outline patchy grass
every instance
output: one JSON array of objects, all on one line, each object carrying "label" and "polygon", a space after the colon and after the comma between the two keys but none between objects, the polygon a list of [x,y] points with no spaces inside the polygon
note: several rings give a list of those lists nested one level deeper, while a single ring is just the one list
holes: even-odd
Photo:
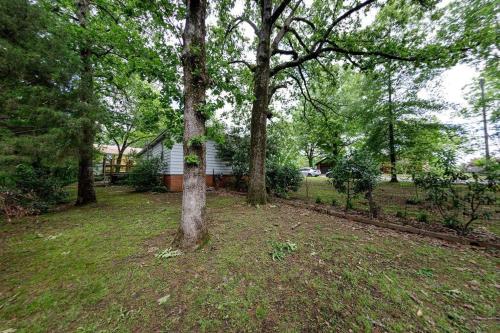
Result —
[{"label": "patchy grass", "polygon": [[[99,204],[86,207],[69,207],[65,210],[0,225],[0,331],[11,328],[21,332],[68,332],[271,331],[301,331],[366,332],[391,331],[398,332],[421,331],[496,332],[499,328],[496,305],[499,297],[497,256],[465,247],[449,245],[433,240],[365,226],[287,206],[269,205],[257,208],[249,207],[242,197],[209,195],[207,213],[211,235],[209,242],[199,251],[163,258],[155,256],[169,248],[180,218],[180,194],[131,194],[125,188],[112,187],[98,189]],[[295,251],[288,253],[282,261],[273,261],[270,255],[274,244],[288,240],[296,245]],[[292,230],[297,221],[303,222]]]},{"label": "patchy grass", "polygon": [[[425,194],[419,188],[418,192],[412,182],[408,182],[390,183],[391,182],[383,182],[379,184],[374,193],[374,199],[381,208],[383,213],[398,217],[412,218],[417,220],[423,213],[427,214],[428,222],[438,223],[442,224],[442,219],[438,212],[433,212],[429,204],[424,200]],[[335,190],[326,177],[307,177],[298,191],[290,194],[290,198],[303,200],[316,203],[319,198],[323,204],[331,205],[333,200],[339,208],[343,209],[345,206],[345,195]],[[491,232],[500,237],[500,207],[497,205],[492,205],[490,211],[492,215],[490,220],[474,221],[474,227],[485,227]],[[361,194],[353,199],[354,210],[368,211],[368,206],[366,201]],[[418,203],[412,202],[416,198],[420,199]],[[499,193],[498,200],[500,203],[500,195]]]}]

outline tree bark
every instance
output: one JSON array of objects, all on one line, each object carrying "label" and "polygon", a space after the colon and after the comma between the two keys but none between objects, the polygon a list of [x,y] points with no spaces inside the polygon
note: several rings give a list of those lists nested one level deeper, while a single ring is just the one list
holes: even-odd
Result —
[{"label": "tree bark", "polygon": [[121,171],[121,164],[123,157],[124,152],[127,147],[125,142],[120,149],[120,147],[118,147],[118,153],[116,161],[115,169],[115,173],[120,173]]},{"label": "tree bark", "polygon": [[[78,186],[78,191],[76,205],[82,205],[97,202],[94,188],[93,169],[92,171],[93,161],[93,148],[95,133],[95,127],[94,122],[91,116],[93,100],[93,73],[90,44],[85,36],[80,51],[80,58],[82,63],[81,80],[79,90],[79,119],[81,123],[81,136],[78,149],[79,161]],[[87,19],[89,11],[89,0],[78,0],[76,3],[76,14],[81,28],[86,29]]]},{"label": "tree bark", "polygon": [[389,121],[388,136],[389,134],[389,151],[391,167],[391,178],[390,182],[398,182],[397,176],[396,163],[395,135],[394,134],[394,116],[392,100],[392,83],[391,72],[389,68],[388,94]]},{"label": "tree bark", "polygon": [[206,97],[206,89],[208,82],[206,67],[205,36],[206,32],[205,21],[207,4],[205,0],[187,0],[187,7],[186,20],[183,38],[184,42],[182,55],[184,78],[184,135],[183,139],[184,163],[184,170],[181,226],[177,240],[180,246],[184,248],[195,248],[203,242],[208,235],[205,219],[206,191],[205,154],[205,143],[194,144],[192,139],[205,137],[205,117],[203,113]]},{"label": "tree bark", "polygon": [[266,145],[267,129],[266,127],[269,103],[270,64],[271,50],[271,44],[270,40],[271,36],[272,22],[271,18],[272,12],[272,0],[263,0],[260,2],[261,18],[261,26],[258,32],[258,43],[254,81],[253,93],[255,97],[252,108],[251,127],[250,166],[249,175],[249,187],[247,199],[250,204],[265,204],[267,201],[267,197],[265,177]]}]

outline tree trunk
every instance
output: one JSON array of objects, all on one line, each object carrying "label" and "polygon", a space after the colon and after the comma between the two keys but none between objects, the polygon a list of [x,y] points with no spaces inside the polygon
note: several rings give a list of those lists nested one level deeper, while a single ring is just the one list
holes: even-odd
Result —
[{"label": "tree trunk", "polygon": [[391,73],[389,69],[388,95],[389,120],[389,128],[388,132],[389,136],[389,151],[391,167],[391,178],[390,182],[398,182],[397,176],[396,163],[396,151],[395,147],[394,126],[394,115],[392,101],[392,86]]},{"label": "tree trunk", "polygon": [[309,167],[313,168],[314,164],[314,147],[311,146],[306,149],[307,153],[307,155]]},{"label": "tree trunk", "polygon": [[[79,90],[79,116],[81,123],[81,136],[78,150],[79,158],[78,191],[76,205],[83,205],[96,202],[96,197],[94,187],[93,172],[92,168],[93,164],[93,148],[95,132],[94,122],[91,116],[93,101],[93,70],[91,60],[91,54],[90,43],[85,36],[80,51],[80,58],[82,63],[81,80]],[[89,11],[89,0],[78,0],[76,4],[77,10],[76,15],[79,21],[79,25],[84,29],[86,28],[87,18]]]},{"label": "tree trunk", "polygon": [[272,24],[271,20],[272,8],[272,0],[263,0],[260,2],[261,8],[261,28],[258,34],[258,43],[256,64],[256,68],[254,74],[254,84],[253,93],[255,98],[253,102],[251,124],[251,136],[250,159],[248,202],[252,204],[266,204],[267,198],[265,176],[266,148],[266,125],[268,112],[269,98],[270,68],[270,41]]},{"label": "tree trunk", "polygon": [[205,134],[205,117],[203,112],[206,96],[206,89],[208,81],[206,70],[205,38],[206,32],[205,24],[206,10],[206,0],[187,0],[187,8],[185,28],[183,37],[184,43],[182,56],[184,77],[184,135],[183,139],[184,163],[183,193],[181,226],[177,240],[180,246],[186,248],[195,248],[203,242],[208,235],[205,219],[206,191],[205,154],[205,143],[194,144],[192,138],[201,139]]},{"label": "tree trunk", "polygon": [[126,147],[124,146],[123,145],[122,149],[119,149],[116,161],[115,169],[115,173],[120,173],[121,171],[121,164],[123,157],[124,151]]}]

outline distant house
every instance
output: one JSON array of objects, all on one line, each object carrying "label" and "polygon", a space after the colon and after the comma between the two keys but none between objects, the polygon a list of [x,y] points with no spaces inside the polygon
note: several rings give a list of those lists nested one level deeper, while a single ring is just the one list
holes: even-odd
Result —
[{"label": "distant house", "polygon": [[334,163],[333,164],[333,160],[334,159],[326,157],[328,158],[324,158],[316,163],[316,169],[319,169],[321,172],[321,174],[325,174],[333,167]]},{"label": "distant house", "polygon": [[102,159],[95,161],[94,166],[94,175],[109,175],[117,173],[124,173],[129,172],[133,165],[133,160],[132,155],[136,154],[140,152],[141,148],[127,147],[123,153],[123,154],[120,162],[118,166],[118,150],[117,146],[113,145],[97,145],[97,144],[93,147],[97,150],[102,154]]},{"label": "distant house", "polygon": [[[176,143],[171,147],[167,147],[163,142],[166,134],[162,133],[139,152],[139,156],[143,155],[149,157],[158,157],[166,164],[162,171],[163,180],[166,187],[171,191],[177,192],[182,191],[183,185],[184,156],[182,143]],[[216,142],[209,140],[206,143],[206,180],[207,186],[213,186],[217,183],[218,186],[223,186],[228,183],[233,174],[231,165],[217,157]]]}]

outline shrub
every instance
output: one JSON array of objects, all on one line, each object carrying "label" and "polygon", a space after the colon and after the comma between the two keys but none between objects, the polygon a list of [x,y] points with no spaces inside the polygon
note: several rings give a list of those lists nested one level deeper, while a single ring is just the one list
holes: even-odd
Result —
[{"label": "shrub", "polygon": [[406,216],[405,212],[398,210],[395,215],[397,216],[395,217],[401,218],[405,218]]},{"label": "shrub", "polygon": [[338,191],[346,194],[345,210],[352,209],[352,198],[360,193],[364,193],[365,197],[369,204],[371,216],[376,217],[379,209],[375,203],[372,195],[380,174],[380,170],[375,162],[368,153],[361,151],[357,151],[349,155],[342,156],[336,160],[335,166],[331,170],[328,175],[332,184]]},{"label": "shrub", "polygon": [[443,225],[448,228],[455,230],[459,230],[460,228],[460,223],[455,217],[451,216],[448,216],[443,219]]},{"label": "shrub", "polygon": [[136,164],[129,175],[128,180],[129,185],[133,187],[135,191],[139,192],[143,192],[155,190],[162,186],[162,181],[160,175],[161,171],[165,165],[159,158],[143,158]]},{"label": "shrub", "polygon": [[413,205],[417,205],[421,203],[422,202],[419,198],[414,197],[406,199],[406,204]]},{"label": "shrub", "polygon": [[456,167],[454,157],[450,155],[446,155],[438,161],[438,165],[431,171],[419,175],[415,180],[416,184],[427,192],[428,199],[437,210],[442,217],[444,225],[457,231],[463,235],[469,232],[473,222],[482,219],[488,219],[490,215],[486,206],[496,203],[496,194],[499,188],[496,176],[489,174],[496,172],[493,168],[485,169],[486,173],[485,177],[481,179],[478,174],[468,175],[463,172]]},{"label": "shrub", "polygon": [[331,203],[332,206],[337,206],[337,204],[338,204],[336,199],[334,198],[332,198]]},{"label": "shrub", "polygon": [[315,203],[318,204],[322,204],[322,200],[320,196],[317,196],[315,200]]},{"label": "shrub", "polygon": [[26,215],[38,214],[46,212],[54,205],[67,202],[69,197],[68,193],[64,190],[64,186],[71,182],[73,179],[71,171],[69,167],[65,171],[66,167],[56,168],[43,167],[37,164],[32,165],[26,164],[18,164],[11,175],[9,175],[9,179],[5,186],[0,188],[0,209],[7,218],[18,217]]},{"label": "shrub", "polygon": [[428,216],[426,212],[419,212],[416,218],[418,222],[428,223],[426,222],[428,222]]},{"label": "shrub", "polygon": [[290,191],[297,191],[301,184],[303,178],[300,173],[298,168],[292,165],[273,165],[267,170],[266,175],[266,183],[268,188],[268,192],[272,193],[280,197],[287,197]]}]

